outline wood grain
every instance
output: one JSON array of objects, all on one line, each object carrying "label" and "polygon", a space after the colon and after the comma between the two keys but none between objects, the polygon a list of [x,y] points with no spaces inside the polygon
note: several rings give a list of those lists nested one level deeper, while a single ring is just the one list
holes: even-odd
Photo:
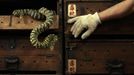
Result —
[{"label": "wood grain", "polygon": [[[0,16],[0,29],[19,29],[19,30],[23,29],[21,30],[26,29],[32,29],[39,25],[39,24],[43,23],[43,22],[35,20],[36,19],[33,19],[29,16],[24,16],[21,18],[13,16],[12,17],[9,15],[7,16]],[[58,15],[54,16],[54,21],[51,27],[49,28],[52,29],[58,29],[59,27],[59,23],[58,25],[59,19],[58,21],[58,16],[56,16]]]}]

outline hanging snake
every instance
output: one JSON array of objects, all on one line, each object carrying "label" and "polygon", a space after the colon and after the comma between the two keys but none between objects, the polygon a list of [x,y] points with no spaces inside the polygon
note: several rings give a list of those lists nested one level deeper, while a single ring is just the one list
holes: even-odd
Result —
[{"label": "hanging snake", "polygon": [[58,36],[54,34],[50,34],[44,38],[42,42],[41,43],[38,39],[38,37],[40,34],[48,29],[49,29],[50,25],[51,26],[53,22],[53,13],[54,15],[53,11],[49,10],[46,8],[43,7],[38,10],[32,9],[20,9],[14,10],[12,14],[15,16],[21,17],[20,16],[28,15],[35,19],[40,20],[46,20],[42,22],[44,23],[38,25],[37,27],[33,28],[33,29],[30,34],[30,41],[33,46],[37,48],[49,48],[53,47],[58,39]]}]

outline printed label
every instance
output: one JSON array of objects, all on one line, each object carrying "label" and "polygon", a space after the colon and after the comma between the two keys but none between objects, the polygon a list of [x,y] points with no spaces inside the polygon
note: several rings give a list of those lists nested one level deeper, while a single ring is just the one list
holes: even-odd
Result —
[{"label": "printed label", "polygon": [[68,72],[71,73],[75,73],[76,71],[76,59],[68,59]]},{"label": "printed label", "polygon": [[71,17],[75,17],[76,15],[76,5],[74,4],[69,4],[68,7],[68,16]]}]

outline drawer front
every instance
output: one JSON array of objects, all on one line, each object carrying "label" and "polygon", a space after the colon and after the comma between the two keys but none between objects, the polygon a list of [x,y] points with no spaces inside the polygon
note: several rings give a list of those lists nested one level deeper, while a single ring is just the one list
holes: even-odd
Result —
[{"label": "drawer front", "polygon": [[121,61],[124,66],[123,71],[124,72],[127,74],[129,74],[134,73],[133,71],[134,67],[134,62],[133,58],[134,54],[134,42],[132,41],[126,41],[122,40],[124,41],[117,40],[113,41],[109,40],[105,41],[100,40],[98,41],[99,40],[95,41],[91,40],[89,41],[84,41],[86,42],[78,41],[68,41],[67,45],[66,46],[66,52],[67,56],[66,57],[66,63],[67,67],[66,70],[68,74],[69,72],[69,65],[70,65],[68,61],[70,60],[74,60],[76,61],[75,64],[76,65],[75,67],[76,71],[75,72],[71,72],[69,73],[84,74],[96,74],[100,73],[98,74],[105,73],[103,74],[109,73],[109,71],[106,64],[108,64],[108,61],[116,60]]}]

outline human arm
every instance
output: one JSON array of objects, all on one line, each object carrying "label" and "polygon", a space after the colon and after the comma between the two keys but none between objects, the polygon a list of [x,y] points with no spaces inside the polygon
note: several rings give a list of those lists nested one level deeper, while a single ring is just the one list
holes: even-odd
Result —
[{"label": "human arm", "polygon": [[98,25],[104,21],[111,20],[111,19],[120,18],[129,14],[133,12],[134,12],[134,0],[125,0],[121,2],[103,11],[99,13],[96,12],[95,14],[91,14],[79,16],[76,17],[68,20],[68,23],[72,23],[75,22],[71,29],[71,31],[75,38],[77,38],[80,33],[86,28],[88,30],[84,32],[81,37],[83,39],[88,38],[86,37],[90,36],[91,33],[96,29]]},{"label": "human arm", "polygon": [[134,13],[134,0],[125,0],[121,2],[103,11],[99,13],[99,14],[101,21],[112,20],[110,19],[120,18],[128,15],[132,13],[133,11]]}]

